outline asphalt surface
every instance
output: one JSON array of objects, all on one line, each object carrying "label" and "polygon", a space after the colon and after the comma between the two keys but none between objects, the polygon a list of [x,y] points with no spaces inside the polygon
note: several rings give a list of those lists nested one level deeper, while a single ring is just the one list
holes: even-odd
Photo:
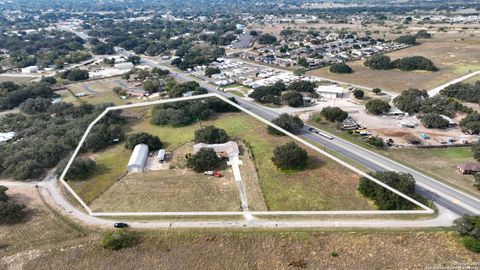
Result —
[{"label": "asphalt surface", "polygon": [[[459,215],[466,214],[480,214],[480,201],[472,196],[440,182],[413,169],[366,149],[330,134],[333,139],[329,139],[313,133],[308,130],[311,127],[307,125],[297,134],[305,139],[315,142],[360,164],[373,171],[397,171],[411,174],[416,179],[416,192],[421,195],[429,199],[434,201],[441,206]],[[240,105],[250,111],[268,120],[275,118],[280,114],[253,102],[235,97]],[[185,81],[195,80],[186,74],[180,73],[172,69],[148,59],[142,59],[141,64],[152,67],[158,67],[170,69],[172,76]],[[226,97],[234,97],[236,96],[217,90],[216,88],[202,80],[198,79],[199,84],[210,91]]]}]

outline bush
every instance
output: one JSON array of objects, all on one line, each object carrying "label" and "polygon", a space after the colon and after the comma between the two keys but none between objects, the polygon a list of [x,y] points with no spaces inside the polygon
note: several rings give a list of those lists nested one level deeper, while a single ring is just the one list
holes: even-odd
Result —
[{"label": "bush", "polygon": [[202,128],[195,131],[194,138],[195,143],[198,143],[215,144],[228,142],[229,138],[225,130],[212,126],[207,126]]},{"label": "bush", "polygon": [[66,180],[84,180],[91,176],[96,165],[95,161],[92,160],[88,158],[84,158],[80,157],[74,160],[71,165],[64,178]]},{"label": "bush", "polygon": [[306,151],[293,142],[291,142],[286,144],[276,147],[273,152],[273,156],[272,161],[278,168],[286,170],[300,170],[306,167],[308,158],[308,155]]},{"label": "bush", "polygon": [[[293,116],[286,113],[284,113],[280,115],[275,119],[271,122],[291,133],[296,133],[294,132],[300,129],[303,128],[304,124],[302,120],[297,116]],[[285,135],[285,134],[270,126],[267,127],[267,132],[274,135]]]},{"label": "bush", "polygon": [[112,232],[105,233],[101,241],[101,244],[103,248],[110,250],[119,250],[126,247],[130,246],[133,242],[134,238],[127,230],[121,229],[123,230],[119,230]]},{"label": "bush", "polygon": [[39,97],[34,98],[36,99],[30,98],[23,102],[20,106],[20,110],[25,113],[29,114],[42,113],[46,112],[48,109],[52,104],[51,99],[47,98]]},{"label": "bush", "polygon": [[196,172],[202,172],[206,171],[213,170],[220,166],[221,162],[221,159],[220,159],[212,148],[203,148],[198,151],[198,152],[191,156],[187,157],[187,167],[192,169]]},{"label": "bush", "polygon": [[386,70],[391,69],[391,61],[390,57],[387,56],[382,54],[375,54],[366,60],[364,63],[365,66],[375,70]]},{"label": "bush", "polygon": [[320,113],[324,118],[331,122],[341,122],[345,120],[348,116],[348,113],[342,110],[341,108],[337,107],[332,107],[328,106],[328,107],[323,108]]},{"label": "bush", "polygon": [[341,62],[343,63],[336,63],[331,65],[330,68],[330,72],[334,73],[345,74],[351,73],[353,72],[352,68],[345,63]]},{"label": "bush", "polygon": [[475,112],[468,115],[460,121],[459,125],[461,126],[463,130],[467,131],[473,134],[479,134],[480,132],[480,114],[476,112]]},{"label": "bush", "polygon": [[6,193],[6,192],[8,189],[6,186],[0,185],[0,202],[6,202],[9,198],[9,197]]},{"label": "bush", "polygon": [[[416,208],[414,204],[397,195],[365,177],[361,177],[358,189],[359,192],[366,197],[372,199],[380,210],[410,210]],[[412,175],[390,171],[385,172],[378,172],[370,173],[370,175],[378,180],[410,197],[418,197],[415,193],[415,181]]]},{"label": "bush", "polygon": [[476,237],[469,236],[465,236],[461,238],[461,242],[463,246],[469,250],[474,251],[472,252],[480,253],[480,240],[475,238]]},{"label": "bush", "polygon": [[14,201],[10,199],[11,200],[4,201],[0,201],[0,225],[3,224],[11,224],[15,223],[20,222],[25,215],[25,214],[24,210],[26,206],[23,204]]},{"label": "bush", "polygon": [[63,79],[67,79],[71,81],[78,81],[85,80],[89,78],[89,72],[85,70],[81,70],[77,68],[73,68],[75,69],[68,70],[60,74],[60,77]]},{"label": "bush", "polygon": [[477,188],[479,191],[480,189],[480,174],[478,173],[477,172],[474,176],[474,182],[473,186]]},{"label": "bush", "polygon": [[221,70],[217,67],[208,67],[205,71],[205,76],[211,77],[212,75],[216,74],[220,74],[221,72]]},{"label": "bush", "polygon": [[472,150],[474,157],[476,160],[480,161],[480,139],[479,139],[476,144],[472,146]]},{"label": "bush", "polygon": [[380,148],[384,147],[384,143],[382,139],[379,137],[377,136],[373,136],[368,138],[367,137],[366,142],[369,144],[376,147]]},{"label": "bush", "polygon": [[425,39],[430,38],[433,36],[425,30],[420,30],[416,33],[415,37],[418,38],[423,38]]},{"label": "bush", "polygon": [[353,91],[353,94],[356,99],[362,99],[364,96],[364,91],[359,89],[357,89]]},{"label": "bush", "polygon": [[383,91],[379,88],[375,88],[373,90],[372,88],[372,92],[376,95],[378,95]]},{"label": "bush", "polygon": [[462,237],[461,242],[466,248],[475,252],[480,252],[480,216],[474,216],[466,214],[461,217],[455,220],[453,226],[457,233]]},{"label": "bush", "polygon": [[154,151],[163,148],[163,144],[159,137],[143,132],[139,132],[141,133],[137,133],[129,135],[126,140],[125,145],[125,149],[133,149],[136,145],[140,144],[144,144],[148,145],[149,149],[149,150]]},{"label": "bush", "polygon": [[449,121],[445,119],[438,114],[434,113],[429,113],[420,117],[421,123],[427,128],[438,128],[440,129],[449,127]]},{"label": "bush", "polygon": [[284,103],[291,107],[300,107],[304,105],[303,97],[300,93],[293,91],[287,91],[281,96],[283,103]]},{"label": "bush", "polygon": [[289,84],[289,85],[286,90],[290,91],[303,92],[314,92],[316,87],[316,86],[315,82],[312,82],[304,80],[296,80]]},{"label": "bush", "polygon": [[372,114],[379,115],[384,113],[388,111],[391,107],[388,102],[385,101],[381,99],[371,99],[370,101],[369,99],[365,105],[368,112]]}]

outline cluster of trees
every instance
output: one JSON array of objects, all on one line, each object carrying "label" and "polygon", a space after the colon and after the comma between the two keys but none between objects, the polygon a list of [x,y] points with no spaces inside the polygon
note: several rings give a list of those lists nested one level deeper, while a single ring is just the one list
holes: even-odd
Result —
[{"label": "cluster of trees", "polygon": [[[2,82],[0,85],[0,111],[5,110],[11,109],[21,104],[25,101],[29,99],[34,99],[38,97],[50,99],[55,96],[55,94],[51,87],[50,83],[43,82],[26,84],[22,85],[11,82]],[[28,108],[29,107],[35,104],[29,104]],[[37,102],[41,103],[43,100]],[[28,101],[31,103],[33,101]],[[39,107],[44,105],[39,105]]]},{"label": "cluster of trees", "polygon": [[197,172],[201,172],[213,170],[219,167],[222,161],[215,152],[212,148],[201,148],[198,152],[193,155],[187,156],[187,167]]},{"label": "cluster of trees", "polygon": [[[154,107],[152,114],[151,123],[157,125],[162,125],[183,126],[188,125],[198,120],[207,120],[213,113],[232,112],[238,111],[238,109],[219,99],[215,98],[177,103],[167,103]],[[237,100],[231,99],[235,102]]]},{"label": "cluster of trees", "polygon": [[339,63],[335,63],[331,65],[329,71],[332,73],[346,74],[353,73],[353,71],[351,67],[345,63],[343,62]]},{"label": "cluster of trees", "polygon": [[437,128],[441,129],[449,127],[449,121],[444,118],[439,114],[435,113],[427,113],[425,114],[420,116],[421,123],[427,128]]},{"label": "cluster of trees", "polygon": [[414,35],[402,35],[404,36],[400,36],[394,40],[396,42],[405,44],[410,45],[417,45],[416,38]]},{"label": "cluster of trees", "polygon": [[205,76],[211,77],[212,75],[216,74],[220,74],[221,72],[221,70],[217,67],[207,67],[209,68],[205,69]]},{"label": "cluster of trees", "polygon": [[125,149],[127,149],[132,150],[136,145],[140,144],[144,144],[148,145],[149,149],[149,150],[154,151],[163,148],[163,143],[158,136],[154,136],[150,134],[143,132],[138,132],[140,133],[136,133],[128,135],[125,141]]},{"label": "cluster of trees", "polygon": [[290,83],[287,88],[283,82],[279,81],[269,86],[264,86],[256,88],[249,96],[259,103],[269,103],[277,105],[286,104],[292,107],[299,107],[304,105],[303,96],[300,92],[306,92],[311,94],[309,95],[316,95],[315,91],[316,83],[304,80],[298,80]]},{"label": "cluster of trees", "polygon": [[467,214],[459,218],[454,221],[454,228],[461,237],[461,242],[465,248],[480,254],[480,216],[473,216]]},{"label": "cluster of trees", "polygon": [[277,42],[277,38],[273,35],[267,33],[263,33],[265,34],[262,34],[258,37],[257,42],[262,45],[267,45],[273,44]]},{"label": "cluster of trees", "polygon": [[[410,210],[415,208],[416,206],[412,203],[372,181],[366,177],[362,177],[359,184],[358,191],[367,198],[372,199],[380,210]],[[415,193],[415,180],[412,175],[390,171],[385,172],[378,172],[370,173],[370,175],[378,180],[412,198],[416,198],[420,197]]]},{"label": "cluster of trees", "polygon": [[124,138],[124,133],[122,127],[126,120],[121,114],[120,109],[115,111],[111,111],[107,114],[96,124],[88,135],[83,145],[83,151],[99,151],[107,147],[116,143]]},{"label": "cluster of trees", "polygon": [[21,221],[25,215],[25,211],[24,210],[26,206],[23,204],[16,201],[6,194],[6,192],[8,189],[7,187],[0,185],[0,225],[17,223]]},{"label": "cluster of trees", "polygon": [[182,97],[183,94],[189,92],[194,92],[191,94],[196,95],[205,94],[209,92],[204,88],[200,86],[198,82],[194,81],[189,81],[179,84],[175,84],[167,89],[170,97]]},{"label": "cluster of trees", "polygon": [[176,54],[179,57],[172,60],[171,64],[178,67],[179,69],[184,70],[200,65],[206,65],[212,62],[218,58],[225,55],[225,49],[220,47],[203,44],[191,45],[193,44],[184,44],[177,49]]},{"label": "cluster of trees", "polygon": [[194,135],[194,139],[195,143],[217,144],[222,143],[229,141],[229,137],[224,129],[221,129],[214,126],[205,126],[207,127],[202,127],[202,128],[195,131]]},{"label": "cluster of trees", "polygon": [[93,45],[92,50],[93,53],[99,55],[110,55],[115,54],[114,46],[111,44],[102,42],[97,39],[93,39],[89,42]]},{"label": "cluster of trees", "polygon": [[480,80],[472,84],[460,82],[449,86],[440,91],[440,94],[449,97],[455,98],[465,102],[480,103]]},{"label": "cluster of trees", "polygon": [[70,81],[78,81],[85,80],[89,78],[89,73],[87,70],[83,70],[76,68],[68,70],[67,70],[59,74],[60,78],[69,80]]},{"label": "cluster of trees", "polygon": [[375,98],[367,101],[365,105],[366,106],[366,110],[371,114],[378,115],[382,114],[386,112],[391,108],[390,104],[386,101],[382,99]]},{"label": "cluster of trees", "polygon": [[[297,116],[295,116],[285,113],[283,113],[273,120],[272,119],[272,123],[278,126],[291,133],[295,133],[299,129],[303,128],[304,124],[302,120]],[[284,133],[270,126],[267,127],[267,131],[269,134],[278,135],[285,135]]]},{"label": "cluster of trees", "polygon": [[328,106],[328,107],[323,108],[320,113],[320,115],[326,119],[331,122],[335,122],[340,123],[345,120],[348,116],[348,113],[342,110],[341,108],[337,107],[332,107]]},{"label": "cluster of trees", "polygon": [[279,168],[283,170],[300,170],[304,169],[307,165],[308,159],[308,153],[302,148],[293,142],[291,142],[286,144],[278,146],[274,149],[273,153],[272,162]]},{"label": "cluster of trees", "polygon": [[403,71],[420,70],[434,71],[438,71],[438,69],[431,60],[422,56],[414,56],[401,58],[394,61],[391,61],[390,57],[382,54],[376,54],[369,58],[364,62],[364,65],[372,69],[379,70],[386,70],[393,69],[397,68]]}]

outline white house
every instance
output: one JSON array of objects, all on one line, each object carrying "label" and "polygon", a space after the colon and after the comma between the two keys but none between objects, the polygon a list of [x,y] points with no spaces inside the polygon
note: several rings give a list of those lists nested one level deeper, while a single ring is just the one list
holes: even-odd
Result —
[{"label": "white house", "polygon": [[127,168],[129,173],[136,172],[143,172],[145,166],[149,151],[149,149],[148,145],[144,144],[139,144],[135,146],[129,161],[128,164]]},{"label": "white house", "polygon": [[39,67],[37,66],[27,66],[29,67],[22,68],[21,71],[23,73],[34,73],[38,72]]}]

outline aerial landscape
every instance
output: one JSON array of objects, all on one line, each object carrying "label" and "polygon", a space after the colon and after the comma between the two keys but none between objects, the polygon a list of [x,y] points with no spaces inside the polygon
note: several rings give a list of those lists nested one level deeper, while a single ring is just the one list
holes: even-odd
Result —
[{"label": "aerial landscape", "polygon": [[216,0],[204,1],[168,0],[32,0],[0,1],[0,269],[480,269],[480,0]]}]

